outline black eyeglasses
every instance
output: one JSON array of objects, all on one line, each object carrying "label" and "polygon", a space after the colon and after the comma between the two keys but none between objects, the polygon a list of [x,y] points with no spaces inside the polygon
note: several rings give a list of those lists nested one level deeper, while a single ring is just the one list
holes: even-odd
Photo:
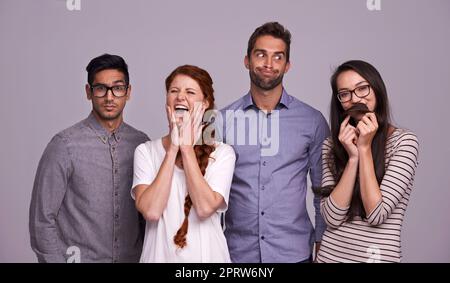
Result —
[{"label": "black eyeglasses", "polygon": [[103,97],[107,94],[108,90],[111,90],[112,94],[116,97],[122,97],[126,95],[129,86],[127,85],[117,85],[109,87],[105,85],[101,84],[97,84],[90,87],[90,88],[94,97],[98,97],[99,98]]},{"label": "black eyeglasses", "polygon": [[362,98],[363,98],[369,95],[370,93],[370,85],[361,85],[352,90],[344,90],[340,92],[338,92],[337,97],[340,102],[343,103],[350,101],[352,98],[352,96],[354,93],[357,97]]}]

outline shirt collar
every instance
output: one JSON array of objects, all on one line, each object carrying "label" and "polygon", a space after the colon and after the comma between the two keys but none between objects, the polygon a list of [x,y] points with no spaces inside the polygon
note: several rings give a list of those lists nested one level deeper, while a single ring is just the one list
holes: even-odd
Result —
[{"label": "shirt collar", "polygon": [[[284,88],[283,88],[281,97],[279,102],[275,108],[276,109],[278,109],[282,107],[289,109],[289,104],[290,104],[292,100],[291,98],[285,90]],[[255,107],[253,108],[259,109],[252,99],[251,93],[250,91],[244,96],[243,101],[244,101],[243,105],[243,109],[246,110],[251,107]]]},{"label": "shirt collar", "polygon": [[250,90],[243,98],[243,109],[246,110],[251,107],[258,107],[254,104],[251,94]]},{"label": "shirt collar", "polygon": [[124,126],[124,122],[123,121],[115,131],[110,133],[110,132],[105,129],[98,121],[97,119],[92,112],[91,112],[85,121],[88,127],[92,129],[104,144],[108,142],[109,138],[114,138],[116,142],[120,142],[122,130]]},{"label": "shirt collar", "polygon": [[280,106],[284,106],[285,108],[289,109],[289,106],[292,101],[292,96],[291,98],[287,92],[286,92],[284,88],[283,89],[282,94],[279,104]]}]

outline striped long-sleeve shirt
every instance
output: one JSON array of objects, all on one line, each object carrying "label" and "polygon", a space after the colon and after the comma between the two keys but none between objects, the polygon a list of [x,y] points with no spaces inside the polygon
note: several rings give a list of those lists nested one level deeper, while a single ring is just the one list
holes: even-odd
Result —
[{"label": "striped long-sleeve shirt", "polygon": [[[417,165],[418,151],[419,147],[416,135],[409,131],[402,129],[396,129],[386,142],[385,174],[380,185],[382,199],[376,207],[366,218],[356,217],[351,221],[346,221],[346,217],[349,207],[340,207],[330,196],[321,199],[321,212],[328,226],[323,236],[320,250],[317,257],[317,262],[401,262],[401,230],[403,220],[413,185],[414,176]],[[322,152],[322,161],[323,169],[322,186],[335,186],[336,182],[330,170],[330,154],[332,143],[329,138],[324,141]]]}]

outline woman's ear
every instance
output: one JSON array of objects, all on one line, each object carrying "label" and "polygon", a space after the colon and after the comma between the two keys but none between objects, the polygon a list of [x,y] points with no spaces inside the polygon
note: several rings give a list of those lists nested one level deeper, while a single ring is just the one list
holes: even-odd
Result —
[{"label": "woman's ear", "polygon": [[209,103],[208,100],[204,99],[206,100],[203,100],[203,105],[204,109],[207,109],[209,107]]}]

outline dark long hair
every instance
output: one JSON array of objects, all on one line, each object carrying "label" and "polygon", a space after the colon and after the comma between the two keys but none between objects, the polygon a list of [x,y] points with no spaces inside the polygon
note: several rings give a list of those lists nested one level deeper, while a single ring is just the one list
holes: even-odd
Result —
[{"label": "dark long hair", "polygon": [[[354,71],[364,78],[369,84],[375,95],[376,101],[375,113],[379,127],[373,139],[371,147],[376,177],[379,185],[385,173],[385,150],[390,122],[390,115],[389,106],[386,88],[381,76],[374,66],[366,62],[358,60],[352,60],[344,63],[337,68],[330,79],[332,91],[332,95],[330,109],[330,121],[332,144],[333,144],[328,161],[333,175],[337,183],[340,179],[342,175],[349,158],[345,149],[338,139],[341,124],[345,118],[344,110],[337,96],[338,91],[337,82],[339,75],[346,71]],[[359,178],[357,175],[349,210],[347,216],[347,221],[351,221],[356,215],[366,219],[366,213],[361,198]]]},{"label": "dark long hair", "polygon": [[[196,66],[188,65],[184,65],[175,69],[165,80],[166,91],[168,91],[172,82],[177,75],[187,75],[198,83],[206,100],[208,101],[209,105],[205,110],[205,112],[214,108],[214,102],[215,100],[214,95],[213,82],[208,72]],[[197,161],[201,171],[202,175],[204,175],[209,161],[210,155],[216,148],[207,141],[205,141],[200,144],[195,145],[194,149]],[[188,217],[192,206],[192,202],[189,194],[185,197],[184,209],[185,219],[174,237],[175,244],[180,248],[186,247],[186,236],[188,229]],[[207,127],[205,126],[202,133],[202,137],[205,136],[204,133]],[[214,132],[212,132],[210,137],[214,138]]]}]

